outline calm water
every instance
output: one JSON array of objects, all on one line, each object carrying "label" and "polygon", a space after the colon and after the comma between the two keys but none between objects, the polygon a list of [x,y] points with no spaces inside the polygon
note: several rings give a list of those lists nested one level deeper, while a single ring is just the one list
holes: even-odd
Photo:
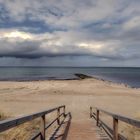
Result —
[{"label": "calm water", "polygon": [[89,67],[87,68],[79,67],[78,68],[72,67],[49,67],[10,67],[0,67],[0,80],[36,80],[55,79],[70,79],[77,78],[73,75],[76,73],[80,73],[85,74],[106,80],[112,81],[115,82],[127,84],[131,86],[132,87],[140,87],[140,68],[121,68],[99,67]]}]

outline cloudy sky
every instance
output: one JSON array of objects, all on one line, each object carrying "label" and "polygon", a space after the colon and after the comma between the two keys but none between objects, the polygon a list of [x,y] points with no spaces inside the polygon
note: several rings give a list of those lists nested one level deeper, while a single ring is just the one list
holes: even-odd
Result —
[{"label": "cloudy sky", "polygon": [[0,0],[0,66],[140,66],[140,0]]}]

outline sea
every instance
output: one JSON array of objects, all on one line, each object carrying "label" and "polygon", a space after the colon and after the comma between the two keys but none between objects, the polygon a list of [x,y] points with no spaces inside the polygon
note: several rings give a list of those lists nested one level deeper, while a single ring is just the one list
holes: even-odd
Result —
[{"label": "sea", "polygon": [[51,80],[55,79],[59,80],[66,79],[77,79],[77,77],[75,75],[76,73],[83,74],[97,78],[117,83],[122,83],[134,88],[140,88],[140,68],[136,67],[0,67],[0,81],[25,81],[44,80]]}]

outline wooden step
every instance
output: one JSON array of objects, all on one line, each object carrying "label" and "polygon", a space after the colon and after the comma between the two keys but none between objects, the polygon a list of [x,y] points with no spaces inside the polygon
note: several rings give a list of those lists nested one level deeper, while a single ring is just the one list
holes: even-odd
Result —
[{"label": "wooden step", "polygon": [[76,121],[72,122],[70,127],[68,135],[67,140],[99,140],[97,137],[96,133],[96,129],[93,125],[90,120],[85,120],[87,121]]}]

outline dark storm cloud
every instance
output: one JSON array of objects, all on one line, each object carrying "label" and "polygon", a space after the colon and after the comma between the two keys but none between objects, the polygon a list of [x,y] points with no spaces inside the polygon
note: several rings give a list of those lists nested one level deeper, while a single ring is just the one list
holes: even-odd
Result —
[{"label": "dark storm cloud", "polygon": [[[50,1],[42,0],[43,1],[37,0],[0,0],[0,65],[4,65],[3,61],[7,62],[7,65],[10,65],[10,61],[16,65],[20,64],[20,62],[25,61],[25,65],[32,65],[31,62],[39,66],[41,60],[47,61],[47,63],[43,63],[42,65],[58,65],[58,60],[62,62],[61,65],[66,65],[67,62],[71,65],[85,64],[88,65],[98,65],[100,62],[100,65],[114,65],[118,66],[135,65],[140,65],[140,7],[140,1],[136,0],[130,1],[132,0],[105,0],[62,0],[58,2],[57,0],[48,0]],[[50,59],[49,63],[47,60]]]}]

